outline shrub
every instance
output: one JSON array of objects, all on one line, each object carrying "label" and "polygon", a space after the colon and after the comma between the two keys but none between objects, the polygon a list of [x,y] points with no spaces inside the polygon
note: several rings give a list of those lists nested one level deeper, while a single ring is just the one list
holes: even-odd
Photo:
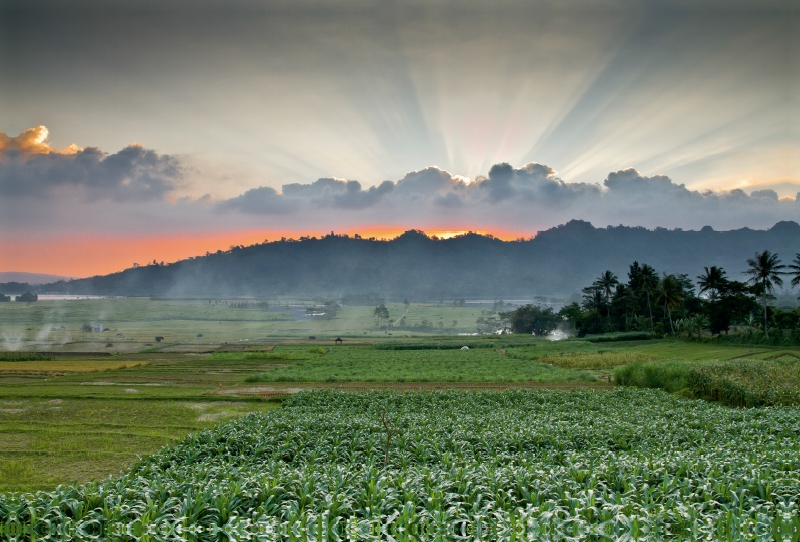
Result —
[{"label": "shrub", "polygon": [[654,335],[648,332],[636,331],[638,332],[618,332],[593,335],[587,335],[583,337],[586,340],[592,342],[609,342],[628,341],[649,340],[654,338]]},{"label": "shrub", "polygon": [[617,368],[613,374],[617,384],[647,388],[660,388],[670,392],[688,391],[692,396],[722,402],[729,405],[747,407],[774,405],[800,405],[800,363],[764,360],[735,359],[737,360],[696,362],[680,361],[655,361],[635,363]]},{"label": "shrub", "polygon": [[626,349],[615,349],[611,351],[587,352],[573,352],[553,354],[538,358],[540,362],[547,363],[561,367],[576,368],[608,368],[651,360],[653,356],[640,352],[633,352]]},{"label": "shrub", "polygon": [[689,388],[694,395],[722,402],[734,406],[749,407],[767,405],[800,405],[800,365],[796,362],[785,363],[763,360],[730,360],[710,362],[691,369],[688,375]]},{"label": "shrub", "polygon": [[789,347],[800,345],[800,332],[796,331],[789,333],[783,333],[777,330],[772,330],[768,339],[761,330],[751,330],[744,333],[736,333],[725,335],[719,335],[711,337],[705,337],[690,339],[697,342],[715,344],[748,345]]},{"label": "shrub", "polygon": [[692,363],[676,360],[660,360],[634,363],[618,367],[614,372],[614,379],[618,384],[646,388],[659,388],[671,392],[678,392],[689,387],[688,378]]},{"label": "shrub", "polygon": [[0,352],[0,361],[7,362],[37,361],[51,361],[55,358],[51,355],[42,354],[34,352]]},{"label": "shrub", "polygon": [[493,348],[497,347],[501,348],[507,345],[498,345],[493,342],[458,342],[436,343],[407,343],[391,342],[387,343],[376,344],[374,349],[381,350],[460,350],[463,346],[467,346],[471,349],[480,348]]}]

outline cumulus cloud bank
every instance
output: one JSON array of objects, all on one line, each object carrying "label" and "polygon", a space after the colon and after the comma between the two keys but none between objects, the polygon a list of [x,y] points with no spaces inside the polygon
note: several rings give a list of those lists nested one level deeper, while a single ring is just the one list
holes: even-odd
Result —
[{"label": "cumulus cloud bank", "polygon": [[28,156],[32,154],[74,154],[82,149],[73,143],[63,149],[59,149],[52,146],[47,141],[49,134],[48,130],[43,124],[35,127],[27,129],[17,136],[12,137],[0,131],[0,158],[1,160],[6,151],[15,151],[23,154],[23,156]]},{"label": "cumulus cloud bank", "polygon": [[80,190],[87,200],[108,199],[119,202],[161,200],[176,187],[176,182],[182,177],[182,167],[177,159],[133,144],[113,154],[107,154],[94,147],[81,148],[73,144],[63,149],[54,148],[47,142],[48,130],[42,125],[27,130],[15,137],[10,137],[0,131],[0,196],[11,197],[46,198],[59,189]]},{"label": "cumulus cloud bank", "polygon": [[597,223],[676,227],[698,227],[708,224],[718,227],[768,226],[779,220],[800,218],[800,206],[796,200],[786,199],[780,200],[774,190],[758,190],[749,195],[740,189],[723,192],[691,190],[663,175],[647,176],[632,168],[609,173],[603,184],[569,183],[559,178],[553,168],[543,164],[529,163],[519,169],[503,162],[493,166],[486,176],[469,182],[442,169],[431,167],[409,173],[397,182],[385,181],[379,185],[365,189],[356,181],[327,178],[308,184],[285,184],[280,192],[266,186],[250,190],[240,196],[218,203],[219,210],[266,216],[307,211],[349,210],[371,216],[398,217],[430,222],[431,217],[445,215],[467,224],[472,219],[495,223],[500,227],[526,227],[578,218],[593,220]]},{"label": "cumulus cloud bank", "polygon": [[[66,150],[52,148],[47,142],[47,128],[37,126],[12,139],[0,132],[0,206],[18,228],[34,208],[38,221],[57,221],[67,213],[73,225],[75,209],[63,210],[68,196],[84,205],[80,221],[88,227],[108,227],[108,217],[113,217],[114,228],[133,231],[150,228],[189,231],[198,228],[284,228],[304,230],[383,225],[410,227],[451,227],[535,232],[575,218],[591,221],[596,225],[623,224],[632,226],[698,228],[707,225],[720,229],[747,227],[766,228],[781,220],[800,220],[800,199],[780,198],[773,189],[716,191],[694,191],[664,175],[647,176],[632,168],[611,172],[601,183],[571,183],[560,178],[551,166],[532,162],[518,168],[506,163],[494,164],[485,175],[471,181],[435,166],[407,173],[403,178],[366,187],[357,181],[329,177],[306,183],[284,184],[279,190],[266,185],[251,189],[236,197],[215,201],[207,197],[195,200],[180,197],[179,183],[186,168],[178,158],[133,145],[109,155],[95,148],[71,146]],[[167,198],[177,200],[177,205],[167,204]]]},{"label": "cumulus cloud bank", "polygon": [[583,198],[600,197],[602,191],[598,185],[582,183],[567,183],[557,177],[555,170],[548,166],[531,162],[518,170],[504,163],[493,165],[486,177],[480,177],[471,183],[436,166],[410,172],[396,182],[389,181],[364,189],[358,181],[324,178],[309,184],[284,184],[280,192],[267,186],[250,190],[239,196],[219,203],[219,208],[225,210],[235,209],[246,213],[261,214],[285,213],[303,208],[366,209],[379,206],[392,207],[411,205],[432,210],[439,208],[464,208],[471,205],[526,204],[543,204],[549,206],[562,206]]}]

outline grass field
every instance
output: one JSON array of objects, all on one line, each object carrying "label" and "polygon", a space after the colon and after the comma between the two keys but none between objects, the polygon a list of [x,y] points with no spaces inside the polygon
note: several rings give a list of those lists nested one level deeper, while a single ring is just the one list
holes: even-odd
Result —
[{"label": "grass field", "polygon": [[[152,300],[148,298],[111,298],[107,299],[47,300],[29,304],[0,303],[0,349],[11,350],[91,351],[106,352],[136,352],[148,346],[162,350],[178,345],[182,348],[212,349],[222,343],[260,341],[267,337],[304,338],[311,336],[331,340],[337,336],[369,338],[388,337],[390,332],[377,329],[372,307],[344,306],[335,319],[299,319],[314,302],[285,300],[271,304],[269,310],[233,308],[237,300],[195,300]],[[486,309],[475,307],[456,307],[433,304],[413,304],[389,303],[387,306],[393,323],[405,315],[407,330],[393,329],[392,337],[428,336],[429,332],[412,329],[424,320],[430,322],[437,333],[476,333],[476,321]],[[83,324],[100,322],[107,332],[87,333],[81,331]],[[164,337],[163,343],[154,342],[156,335]]]},{"label": "grass field", "polygon": [[798,526],[797,480],[800,476],[800,409],[736,410],[712,403],[682,399],[655,390],[621,389],[614,392],[540,392],[373,394],[307,393],[295,396],[274,413],[249,416],[197,434],[146,459],[127,474],[99,485],[73,486],[35,495],[7,496],[0,510],[0,523],[13,514],[39,536],[68,520],[76,531],[103,532],[105,540],[123,540],[153,532],[172,532],[178,527],[202,535],[240,539],[260,533],[272,540],[394,539],[469,540],[794,540]]},{"label": "grass field", "polygon": [[537,361],[522,361],[509,358],[494,349],[450,350],[378,350],[372,347],[340,347],[330,349],[329,353],[309,360],[293,363],[258,374],[248,378],[249,382],[294,382],[317,381],[339,382],[346,381],[379,382],[420,382],[433,381],[456,382],[500,382],[531,381],[535,382],[584,381],[590,382],[596,379],[591,373],[561,368]]},{"label": "grass field", "polygon": [[147,362],[104,360],[86,361],[82,360],[55,360],[49,361],[5,362],[0,362],[0,373],[12,373],[16,372],[27,373],[63,374],[96,372],[125,369],[142,365],[147,363]]},{"label": "grass field", "polygon": [[215,360],[207,356],[175,354],[143,354],[108,358],[23,362],[0,363],[0,492],[51,489],[60,484],[102,479],[128,468],[142,456],[155,452],[163,445],[176,442],[192,432],[213,426],[222,420],[275,408],[277,403],[248,398],[225,398],[214,394],[222,386],[240,384],[245,376],[264,368],[262,360]]},{"label": "grass field", "polygon": [[189,433],[213,426],[220,421],[252,412],[273,409],[276,403],[256,403],[239,401],[100,399],[56,398],[52,399],[26,399],[0,400],[0,492],[51,489],[56,485],[104,478],[128,468],[143,456],[155,452],[164,445],[178,441]]}]

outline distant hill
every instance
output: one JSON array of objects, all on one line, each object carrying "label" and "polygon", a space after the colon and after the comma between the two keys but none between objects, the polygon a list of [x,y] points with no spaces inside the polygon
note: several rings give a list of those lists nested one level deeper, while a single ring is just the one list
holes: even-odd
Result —
[{"label": "distant hill", "polygon": [[30,285],[38,285],[52,283],[58,281],[69,280],[74,277],[70,277],[48,274],[42,274],[22,272],[15,272],[0,272],[0,283],[26,283]]},{"label": "distant hill", "polygon": [[529,298],[535,295],[566,296],[577,293],[608,268],[623,278],[633,260],[652,265],[658,272],[700,274],[705,266],[722,266],[731,278],[743,279],[746,259],[765,249],[778,253],[786,263],[800,251],[800,226],[795,222],[780,222],[768,230],[715,231],[709,227],[693,231],[623,227],[594,228],[589,222],[576,220],[539,233],[533,240],[505,242],[488,236],[472,234],[436,241],[413,229],[390,241],[379,241],[343,236],[326,236],[320,239],[287,240],[236,248],[163,266],[150,265],[103,276],[53,283],[37,290],[78,294],[193,296],[244,296],[267,297],[282,295],[337,297],[349,294],[376,293],[394,299],[424,300],[479,297],[500,299]]}]

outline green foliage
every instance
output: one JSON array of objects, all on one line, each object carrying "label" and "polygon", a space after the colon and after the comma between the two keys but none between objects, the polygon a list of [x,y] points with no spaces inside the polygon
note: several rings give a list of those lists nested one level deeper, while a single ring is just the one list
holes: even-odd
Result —
[{"label": "green foliage", "polygon": [[213,352],[210,358],[214,360],[268,360],[299,361],[315,359],[328,353],[328,347],[322,347],[279,346],[270,351],[223,351]]},{"label": "green foliage", "polygon": [[51,355],[32,352],[0,352],[0,362],[11,362],[34,361],[51,361],[55,358]]},{"label": "green foliage", "polygon": [[679,392],[689,387],[689,373],[692,366],[691,362],[679,360],[658,360],[628,364],[614,369],[614,379],[618,384],[643,388],[652,388],[663,389],[669,392]]},{"label": "green foliage", "polygon": [[784,362],[754,359],[736,359],[723,361],[714,360],[699,362],[676,360],[635,363],[617,368],[614,372],[615,381],[620,384],[645,388],[660,388],[670,392],[686,391],[693,396],[722,402],[731,406],[800,405],[800,362]]},{"label": "green foliage", "polygon": [[594,335],[587,335],[583,337],[586,340],[597,343],[606,342],[632,341],[649,340],[654,338],[653,334],[646,332],[612,332],[614,333],[609,333]]},{"label": "green foliage", "polygon": [[38,301],[38,294],[33,294],[29,291],[15,297],[15,302],[23,302],[30,303]]},{"label": "green foliage", "polygon": [[[124,540],[143,533],[116,531],[111,527],[150,527],[155,534],[180,525],[202,533],[219,533],[214,539],[245,539],[262,529],[273,529],[270,540],[351,539],[351,533],[383,532],[375,538],[452,540],[462,528],[471,540],[641,540],[746,540],[783,539],[783,533],[793,533],[798,512],[795,481],[800,477],[800,428],[797,408],[736,411],[717,404],[684,400],[656,391],[621,389],[614,392],[553,392],[358,394],[324,392],[296,394],[275,412],[249,416],[199,433],[148,458],[123,476],[81,486],[63,486],[46,493],[0,496],[0,524],[31,524],[38,539],[69,522],[71,532],[93,532],[105,525],[105,540]],[[389,443],[384,418],[393,434]]]},{"label": "green foliage", "polygon": [[379,325],[383,323],[383,321],[387,321],[391,318],[387,308],[384,303],[379,304],[374,310],[373,315],[378,319]]},{"label": "green foliage", "polygon": [[555,313],[551,307],[543,307],[529,304],[521,307],[515,310],[501,315],[509,321],[511,329],[515,333],[522,333],[533,334],[537,336],[543,336],[555,330],[560,323],[564,320]]},{"label": "green foliage", "polygon": [[749,407],[767,405],[800,405],[800,363],[796,362],[783,363],[765,360],[731,360],[707,363],[691,369],[688,376],[689,387],[696,396],[720,401],[733,406]]},{"label": "green foliage", "polygon": [[689,338],[690,341],[706,344],[750,345],[757,346],[762,346],[793,347],[800,346],[800,331],[794,330],[790,333],[778,333],[774,332],[768,337],[761,330],[750,330],[743,333],[736,333],[725,335],[720,335],[711,337]]},{"label": "green foliage", "polygon": [[652,356],[632,349],[615,349],[608,351],[562,353],[540,357],[539,361],[552,364],[560,367],[581,368],[610,368],[637,362],[648,361],[654,358]]},{"label": "green foliage", "polygon": [[508,345],[500,344],[493,342],[439,342],[435,343],[419,342],[385,342],[376,344],[374,348],[378,350],[460,350],[463,346],[467,346],[471,349],[484,348],[503,348]]}]

